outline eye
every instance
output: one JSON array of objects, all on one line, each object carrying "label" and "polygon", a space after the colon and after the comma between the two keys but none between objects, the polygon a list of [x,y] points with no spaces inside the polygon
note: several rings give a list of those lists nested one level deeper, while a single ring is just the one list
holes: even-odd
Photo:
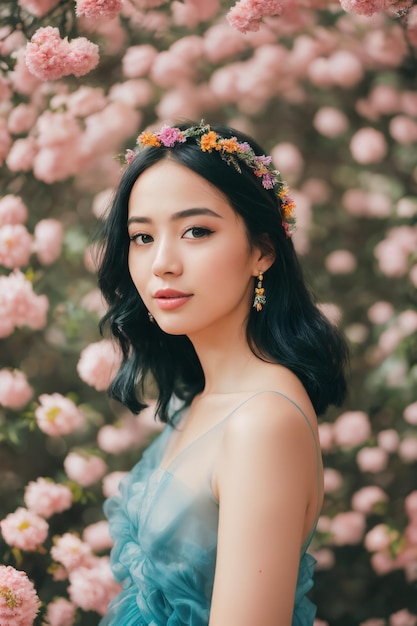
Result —
[{"label": "eye", "polygon": [[152,242],[153,240],[152,236],[149,235],[144,233],[137,233],[129,237],[129,240],[139,246],[148,244]]},{"label": "eye", "polygon": [[183,236],[185,238],[194,239],[198,239],[206,237],[212,234],[214,231],[211,230],[207,228],[201,227],[193,227],[186,230]]}]

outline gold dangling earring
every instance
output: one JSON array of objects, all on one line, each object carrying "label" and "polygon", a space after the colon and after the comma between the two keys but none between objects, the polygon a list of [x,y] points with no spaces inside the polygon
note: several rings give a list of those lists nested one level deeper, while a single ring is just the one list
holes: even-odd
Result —
[{"label": "gold dangling earring", "polygon": [[155,322],[153,321],[155,321],[153,316],[148,310],[148,317],[150,322],[153,323]]},{"label": "gold dangling earring", "polygon": [[264,289],[262,285],[263,281],[263,273],[264,272],[260,271],[258,277],[258,281],[257,286],[255,289],[255,295],[254,299],[253,306],[259,313],[261,311],[266,302],[266,298],[264,294]]}]

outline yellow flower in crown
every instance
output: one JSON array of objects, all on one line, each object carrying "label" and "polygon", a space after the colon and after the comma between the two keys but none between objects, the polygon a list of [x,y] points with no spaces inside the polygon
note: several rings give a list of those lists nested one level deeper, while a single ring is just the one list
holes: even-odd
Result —
[{"label": "yellow flower in crown", "polygon": [[239,145],[236,137],[231,137],[233,138],[228,138],[222,139],[219,143],[219,144],[224,151],[228,153],[234,153],[239,151],[240,150],[240,146]]},{"label": "yellow flower in crown", "polygon": [[157,147],[161,147],[161,143],[154,133],[147,132],[143,131],[138,137],[137,142],[139,144]]},{"label": "yellow flower in crown", "polygon": [[202,152],[206,151],[210,152],[214,149],[218,150],[220,146],[218,146],[217,142],[218,136],[215,131],[209,131],[202,135],[200,139],[200,144]]}]

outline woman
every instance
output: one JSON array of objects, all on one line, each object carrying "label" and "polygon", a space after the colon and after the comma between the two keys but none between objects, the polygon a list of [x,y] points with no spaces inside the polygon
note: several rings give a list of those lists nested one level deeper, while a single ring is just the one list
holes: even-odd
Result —
[{"label": "woman", "polygon": [[159,419],[169,424],[122,483],[120,497],[111,498],[105,506],[115,544],[111,556],[114,574],[124,589],[112,602],[102,625],[133,626],[312,626],[316,609],[304,594],[311,588],[314,559],[306,553],[321,509],[323,490],[316,415],[324,412],[328,404],[341,402],[345,392],[346,345],[316,307],[304,283],[290,236],[293,206],[278,172],[255,142],[232,129],[201,124],[140,134],[138,154],[128,151],[128,163],[104,226],[104,245],[98,281],[109,306],[101,327],[109,327],[123,350],[123,362],[109,393],[137,414],[147,405],[143,397],[150,383],[157,386]]}]

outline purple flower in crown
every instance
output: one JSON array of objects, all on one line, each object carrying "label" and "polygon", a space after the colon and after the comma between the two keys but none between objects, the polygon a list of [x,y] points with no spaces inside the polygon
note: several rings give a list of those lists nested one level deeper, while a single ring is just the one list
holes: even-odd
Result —
[{"label": "purple flower in crown", "polygon": [[248,142],[240,142],[239,144],[238,142],[238,146],[241,152],[246,152],[252,149]]},{"label": "purple flower in crown", "polygon": [[255,162],[259,165],[269,166],[270,165],[272,161],[272,157],[270,156],[261,155],[259,156],[255,156],[254,158]]},{"label": "purple flower in crown", "polygon": [[137,153],[134,151],[130,149],[127,149],[125,152],[125,160],[128,165],[130,165],[133,161],[136,156]]},{"label": "purple flower in crown", "polygon": [[272,173],[268,172],[262,175],[262,184],[265,189],[273,189],[275,185],[276,180],[275,176]]},{"label": "purple flower in crown", "polygon": [[186,140],[186,138],[180,129],[175,127],[171,127],[165,124],[157,134],[157,137],[162,144],[166,147],[173,147],[177,143],[184,143]]}]

